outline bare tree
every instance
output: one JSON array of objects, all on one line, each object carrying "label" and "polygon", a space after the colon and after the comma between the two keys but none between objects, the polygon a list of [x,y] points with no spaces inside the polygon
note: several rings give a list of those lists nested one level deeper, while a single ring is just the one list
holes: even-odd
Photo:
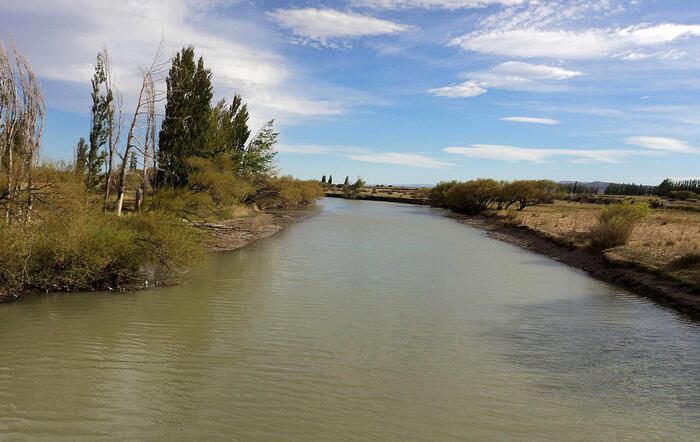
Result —
[{"label": "bare tree", "polygon": [[117,99],[111,101],[109,128],[109,138],[107,144],[107,164],[104,200],[106,206],[110,193],[114,167],[114,158],[118,148],[123,120],[122,108],[123,104],[122,97],[120,91],[115,87],[111,61],[107,48],[104,46],[102,51],[105,75],[106,79],[105,83],[106,93],[111,95]]},{"label": "bare tree", "polygon": [[[155,149],[155,121],[156,117],[155,110],[157,103],[165,99],[165,93],[156,93],[155,84],[164,78],[168,62],[161,61],[163,43],[161,41],[153,61],[149,68],[142,71],[142,81],[137,104],[131,123],[124,153],[119,155],[122,160],[117,191],[116,214],[121,216],[125,191],[129,156],[134,151],[140,152],[144,159],[144,168],[143,175],[144,179],[143,188],[145,189],[147,180],[146,161],[149,156],[149,146],[152,146],[151,151]],[[147,132],[143,138],[138,137],[143,131]]]},{"label": "bare tree", "polygon": [[19,52],[13,42],[11,52],[0,42],[0,181],[3,181],[0,192],[0,204],[4,207],[6,220],[10,222],[13,218],[29,222],[33,201],[33,170],[39,156],[40,141],[43,131],[46,106],[40,84],[29,63]]}]

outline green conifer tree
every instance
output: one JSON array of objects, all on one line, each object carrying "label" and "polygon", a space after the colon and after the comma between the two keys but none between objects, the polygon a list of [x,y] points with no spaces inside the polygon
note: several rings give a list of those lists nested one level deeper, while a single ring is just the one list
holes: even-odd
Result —
[{"label": "green conifer tree", "polygon": [[194,48],[190,46],[182,49],[174,58],[166,82],[166,96],[165,115],[159,136],[159,161],[162,172],[161,183],[179,188],[187,184],[187,174],[186,159],[195,156],[208,156],[207,137],[210,125],[212,90],[210,70],[206,69],[202,57],[195,64]]},{"label": "green conifer tree", "polygon": [[236,94],[231,104],[227,106],[226,102],[222,99],[212,110],[210,125],[207,136],[208,150],[203,156],[208,157],[213,157],[222,154],[227,154],[233,159],[236,164],[240,163],[246,148],[246,144],[250,136],[250,130],[248,126],[249,115],[246,104],[244,104],[240,95]]},{"label": "green conifer tree", "polygon": [[277,153],[274,148],[279,135],[273,128],[274,120],[270,120],[263,127],[249,143],[240,161],[241,170],[247,173],[251,173],[256,175],[267,174],[273,171],[273,160]]},{"label": "green conifer tree", "polygon": [[78,142],[75,154],[75,162],[74,169],[76,176],[80,179],[84,179],[84,173],[85,175],[88,153],[88,146],[85,141],[85,139],[81,137]]}]

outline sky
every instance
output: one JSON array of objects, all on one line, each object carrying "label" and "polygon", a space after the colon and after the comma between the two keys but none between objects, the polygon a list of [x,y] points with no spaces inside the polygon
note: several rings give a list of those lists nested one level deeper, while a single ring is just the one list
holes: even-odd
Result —
[{"label": "sky", "polygon": [[90,82],[97,51],[106,46],[113,61],[115,78],[127,113],[137,99],[140,67],[149,66],[162,38],[165,60],[185,45],[193,45],[212,72],[216,100],[240,93],[249,104],[253,129],[274,118],[280,134],[276,164],[281,173],[309,179],[332,174],[336,183],[348,176],[376,184],[433,184],[442,180],[487,177],[499,179],[547,178],[561,180],[630,182],[656,184],[665,178],[700,178],[700,5],[697,0],[362,0],[328,1],[167,0],[121,1],[81,0],[0,0],[0,40],[8,44],[12,39],[33,66],[42,83],[48,107],[42,157],[70,161],[77,139],[89,135]]}]

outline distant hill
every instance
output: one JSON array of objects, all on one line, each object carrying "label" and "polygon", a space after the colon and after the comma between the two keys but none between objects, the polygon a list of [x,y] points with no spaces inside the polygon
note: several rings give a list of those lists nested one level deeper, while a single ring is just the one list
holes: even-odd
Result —
[{"label": "distant hill", "polygon": [[[581,181],[577,182],[581,185],[588,187],[593,187],[597,188],[599,192],[604,192],[611,183],[609,182],[602,182],[598,181],[588,182],[579,182]],[[560,181],[557,183],[562,184],[572,184],[576,182],[574,181]]]}]

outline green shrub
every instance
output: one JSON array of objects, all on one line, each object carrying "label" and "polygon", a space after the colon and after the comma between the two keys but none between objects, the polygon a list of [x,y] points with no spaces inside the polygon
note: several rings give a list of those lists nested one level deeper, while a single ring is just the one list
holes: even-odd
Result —
[{"label": "green shrub", "polygon": [[202,192],[196,192],[188,189],[178,188],[178,189],[166,187],[167,188],[158,189],[152,197],[150,203],[150,210],[158,211],[168,213],[180,219],[185,219],[191,221],[204,221],[217,219],[225,217],[226,212],[224,208],[218,206],[209,194]]},{"label": "green shrub", "polygon": [[202,253],[202,248],[192,228],[166,214],[155,212],[120,218],[94,211],[76,215],[68,219],[53,218],[44,223],[37,223],[29,230],[7,227],[0,228],[0,288],[20,291],[28,289],[51,290],[80,290],[114,288],[128,284],[136,279],[140,271],[151,267],[161,278],[169,278],[198,261]]},{"label": "green shrub", "polygon": [[354,184],[348,184],[348,178],[346,178],[346,183],[343,188],[343,198],[350,199],[357,199],[360,195],[362,189],[365,183],[360,177]]},{"label": "green shrub", "polygon": [[311,205],[325,194],[323,186],[317,180],[298,180],[290,176],[276,177],[258,176],[253,183],[255,191],[245,199],[246,203],[255,204],[262,209],[291,208],[305,207]]},{"label": "green shrub", "polygon": [[643,203],[629,204],[618,203],[607,206],[601,210],[598,216],[598,224],[592,228],[589,233],[591,241],[591,244],[594,248],[602,250],[626,244],[637,222],[648,214],[649,210],[649,206]]},{"label": "green shrub", "polygon": [[458,182],[453,180],[454,181],[443,182],[445,181],[439,183],[431,189],[428,194],[428,200],[431,205],[438,207],[447,207],[447,194],[451,188],[455,186]]},{"label": "green shrub", "polygon": [[455,184],[447,191],[445,198],[445,204],[448,208],[457,212],[471,214],[478,213],[490,207],[498,200],[501,190],[501,184],[492,179],[479,179]]}]

